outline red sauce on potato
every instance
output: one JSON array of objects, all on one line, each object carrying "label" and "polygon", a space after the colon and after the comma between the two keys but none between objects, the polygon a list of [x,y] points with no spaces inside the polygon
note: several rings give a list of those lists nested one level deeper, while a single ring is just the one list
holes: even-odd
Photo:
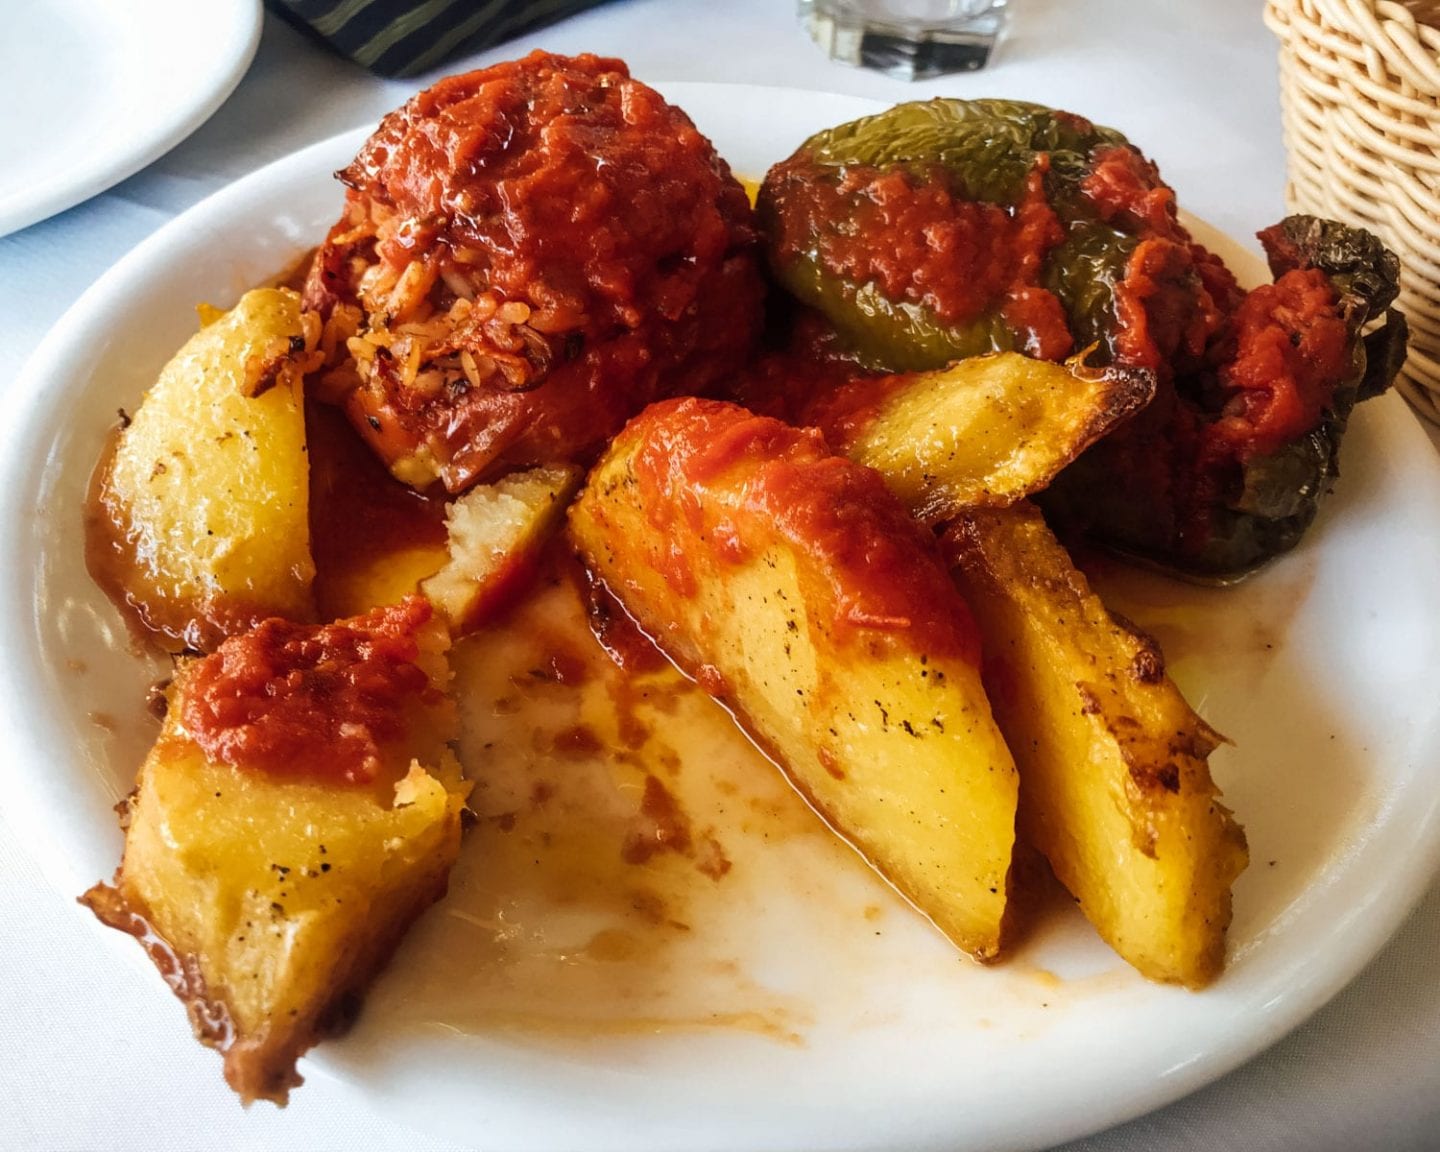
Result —
[{"label": "red sauce on potato", "polygon": [[405,736],[410,708],[436,690],[421,665],[417,631],[431,619],[432,607],[422,597],[411,597],[397,605],[378,608],[357,617],[322,626],[305,625],[274,618],[241,635],[226,640],[216,652],[192,664],[181,698],[181,723],[208,758],[244,769],[335,783],[364,784],[376,778],[384,745]]},{"label": "red sauce on potato", "polygon": [[831,453],[818,431],[794,427],[721,401],[682,399],[655,404],[630,423],[620,440],[638,440],[633,470],[656,534],[671,543],[661,561],[661,575],[682,595],[697,582],[690,556],[698,554],[737,564],[747,563],[778,539],[802,556],[807,572],[822,583],[818,600],[831,602],[836,637],[858,643],[901,631],[917,637],[927,653],[978,663],[978,633],[937,552],[933,539],[920,528],[877,472]]}]

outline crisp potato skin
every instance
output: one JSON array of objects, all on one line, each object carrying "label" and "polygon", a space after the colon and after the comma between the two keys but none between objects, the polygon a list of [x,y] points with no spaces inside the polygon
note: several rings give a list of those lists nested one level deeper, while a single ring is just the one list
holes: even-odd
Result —
[{"label": "crisp potato skin", "polygon": [[308,518],[308,469],[299,359],[306,341],[297,293],[283,289],[256,289],[190,339],[163,370],[120,437],[100,480],[88,527],[91,572],[115,600],[137,611],[144,625],[174,646],[209,651],[228,636],[268,616],[313,619],[313,575]]},{"label": "crisp potato skin", "polygon": [[1231,918],[1231,885],[1249,860],[1244,835],[1218,797],[1206,759],[1221,740],[1191,709],[1165,671],[1159,647],[1112,617],[1030,504],[999,510],[976,510],[962,516],[944,536],[959,585],[975,609],[986,647],[985,681],[996,717],[1021,770],[1020,826],[1022,835],[1041,851],[1102,936],[1122,957],[1149,978],[1199,988],[1211,982],[1223,967],[1226,930]]},{"label": "crisp potato skin", "polygon": [[830,454],[819,436],[717,401],[683,400],[656,404],[626,427],[593,473],[570,513],[571,535],[590,570],[673,659],[734,712],[827,822],[966,952],[987,961],[1000,953],[1017,795],[1016,773],[981,690],[974,625],[928,538],[874,472]]},{"label": "crisp potato skin", "polygon": [[946,521],[970,507],[1005,506],[1045,488],[1061,470],[1107,432],[1151,401],[1156,385],[1153,373],[1137,369],[1088,368],[1078,359],[1065,364],[1036,360],[1014,352],[966,359],[936,371],[857,381],[827,393],[807,411],[803,422],[816,424],[838,451],[879,471],[916,517],[932,525]]},{"label": "crisp potato skin", "polygon": [[[368,984],[389,957],[412,921],[443,895],[458,852],[465,793],[458,764],[445,746],[454,718],[444,699],[415,705],[407,738],[386,749],[383,770],[368,785],[349,785],[210,760],[181,722],[196,662],[183,664],[168,692],[168,717],[142,768],[131,800],[123,861],[111,885],[98,884],[81,898],[102,921],[137,937],[188,1011],[197,1039],[223,1052],[225,1079],[246,1104],[259,1098],[285,1104],[289,1089],[301,1083],[295,1062],[313,1043],[347,1027]],[[438,688],[447,676],[444,627],[436,618],[423,631],[421,660]]]}]

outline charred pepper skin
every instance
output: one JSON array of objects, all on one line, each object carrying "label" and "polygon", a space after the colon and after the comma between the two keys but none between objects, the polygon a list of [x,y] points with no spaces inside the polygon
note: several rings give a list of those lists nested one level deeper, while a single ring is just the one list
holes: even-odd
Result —
[{"label": "charred pepper skin", "polygon": [[1189,577],[1236,579],[1298,543],[1337,474],[1340,439],[1355,403],[1386,390],[1404,360],[1404,318],[1389,308],[1398,289],[1398,263],[1372,235],[1313,217],[1291,217],[1261,234],[1277,284],[1259,293],[1244,293],[1215,257],[1193,242],[1157,169],[1117,133],[1070,114],[1021,102],[936,100],[907,105],[817,134],[768,174],[757,205],[771,273],[793,296],[826,315],[855,360],[870,370],[925,371],[967,356],[1012,349],[1052,360],[1082,351],[1090,361],[1152,369],[1161,383],[1153,404],[1075,462],[1043,498],[1051,517],[1101,543]]},{"label": "charred pepper skin", "polygon": [[[1303,274],[1323,276],[1333,295],[1333,313],[1344,326],[1343,368],[1329,380],[1326,398],[1310,425],[1276,444],[1217,451],[1228,403],[1219,387],[1234,351],[1222,336],[1205,371],[1177,375],[1169,395],[1068,467],[1042,501],[1051,517],[1117,550],[1183,576],[1222,583],[1240,579],[1299,544],[1339,474],[1340,445],[1355,404],[1388,389],[1404,361],[1409,330],[1403,316],[1391,307],[1398,293],[1399,261],[1370,233],[1331,221],[1297,214],[1259,233],[1275,282],[1284,284]],[[1136,461],[1151,461],[1155,468],[1147,476]],[[1290,331],[1292,342],[1302,339],[1299,330]]]}]

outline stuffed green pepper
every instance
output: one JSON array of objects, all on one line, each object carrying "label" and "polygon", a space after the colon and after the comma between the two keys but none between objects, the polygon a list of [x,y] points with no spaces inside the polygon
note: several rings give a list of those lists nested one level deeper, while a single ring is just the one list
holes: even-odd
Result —
[{"label": "stuffed green pepper", "polygon": [[1049,510],[1110,545],[1191,574],[1223,577],[1241,574],[1297,543],[1335,473],[1339,440],[1354,402],[1384,390],[1404,359],[1404,318],[1387,311],[1397,292],[1397,260],[1363,230],[1296,216],[1262,234],[1275,282],[1246,292],[1216,256],[1194,242],[1179,218],[1174,194],[1148,159],[1119,133],[1072,114],[1018,101],[935,100],[911,104],[819,133],[768,173],[757,202],[772,274],[797,300],[825,315],[849,356],[864,370],[918,372],[989,351],[1013,350],[1048,361],[1082,355],[1090,364],[1149,370],[1159,382],[1154,401],[1063,471],[1046,496]]}]

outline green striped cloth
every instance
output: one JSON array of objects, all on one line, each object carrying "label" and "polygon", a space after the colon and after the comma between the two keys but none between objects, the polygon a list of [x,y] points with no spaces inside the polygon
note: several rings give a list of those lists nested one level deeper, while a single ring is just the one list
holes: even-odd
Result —
[{"label": "green striped cloth", "polygon": [[266,0],[270,7],[283,17],[322,40],[331,49],[383,76],[405,76],[427,71],[455,55],[477,51],[602,3],[607,0]]}]

